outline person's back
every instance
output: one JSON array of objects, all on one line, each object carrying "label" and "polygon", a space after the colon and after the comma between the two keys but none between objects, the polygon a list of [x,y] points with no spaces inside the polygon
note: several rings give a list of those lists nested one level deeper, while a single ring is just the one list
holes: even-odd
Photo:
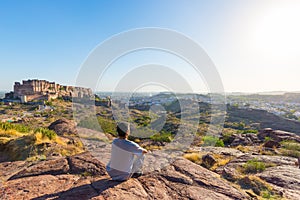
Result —
[{"label": "person's back", "polygon": [[137,144],[131,141],[127,140],[127,138],[130,132],[129,126],[123,123],[118,125],[117,130],[119,138],[115,139],[112,144],[111,154],[111,158],[106,168],[108,173],[113,180],[119,180],[121,181],[129,179],[134,173],[140,173],[142,166],[144,157],[143,154],[148,152]]}]

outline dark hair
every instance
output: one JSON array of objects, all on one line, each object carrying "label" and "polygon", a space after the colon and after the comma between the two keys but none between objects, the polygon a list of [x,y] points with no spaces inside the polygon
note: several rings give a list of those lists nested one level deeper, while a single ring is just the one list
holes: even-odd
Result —
[{"label": "dark hair", "polygon": [[129,124],[125,122],[121,122],[117,124],[117,132],[119,137],[125,137],[129,128]]}]

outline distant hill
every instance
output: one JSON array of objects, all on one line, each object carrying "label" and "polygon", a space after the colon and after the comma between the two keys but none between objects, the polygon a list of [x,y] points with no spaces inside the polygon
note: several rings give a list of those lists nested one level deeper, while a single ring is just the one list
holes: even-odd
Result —
[{"label": "distant hill", "polygon": [[3,91],[0,91],[0,99],[5,97],[5,93],[7,92]]},{"label": "distant hill", "polygon": [[227,120],[225,121],[232,122],[243,122],[247,124],[256,123],[260,124],[260,129],[267,128],[271,128],[275,130],[281,130],[295,133],[299,135],[300,135],[300,122],[283,118],[276,115],[268,112],[264,110],[252,109],[242,109],[230,106],[229,106],[227,110]]}]

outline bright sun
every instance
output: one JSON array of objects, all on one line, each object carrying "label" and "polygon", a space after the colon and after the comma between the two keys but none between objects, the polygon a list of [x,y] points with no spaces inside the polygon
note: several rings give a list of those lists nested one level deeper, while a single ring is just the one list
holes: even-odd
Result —
[{"label": "bright sun", "polygon": [[264,14],[260,16],[259,21],[254,29],[254,44],[258,50],[266,56],[271,57],[281,57],[287,59],[299,59],[300,53],[300,3],[295,3],[295,0],[293,4],[283,5],[277,5],[276,7],[268,8],[268,11],[264,12]]}]

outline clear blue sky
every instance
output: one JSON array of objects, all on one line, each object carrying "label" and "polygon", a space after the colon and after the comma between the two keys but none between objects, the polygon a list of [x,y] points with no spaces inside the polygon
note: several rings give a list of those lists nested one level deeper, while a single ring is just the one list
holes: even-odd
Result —
[{"label": "clear blue sky", "polygon": [[[300,67],[299,10],[300,1],[292,0],[248,0],[243,1],[233,0],[148,0],[105,1],[95,0],[6,0],[0,0],[0,90],[11,90],[14,82],[32,78],[45,79],[63,84],[73,85],[81,65],[90,52],[100,43],[114,34],[134,28],[153,27],[169,28],[182,33],[190,37],[200,44],[207,52],[214,62],[221,76],[226,91],[230,92],[235,91],[247,92],[280,90],[291,91],[300,91],[299,84]],[[109,90],[109,85],[102,89]]]}]

